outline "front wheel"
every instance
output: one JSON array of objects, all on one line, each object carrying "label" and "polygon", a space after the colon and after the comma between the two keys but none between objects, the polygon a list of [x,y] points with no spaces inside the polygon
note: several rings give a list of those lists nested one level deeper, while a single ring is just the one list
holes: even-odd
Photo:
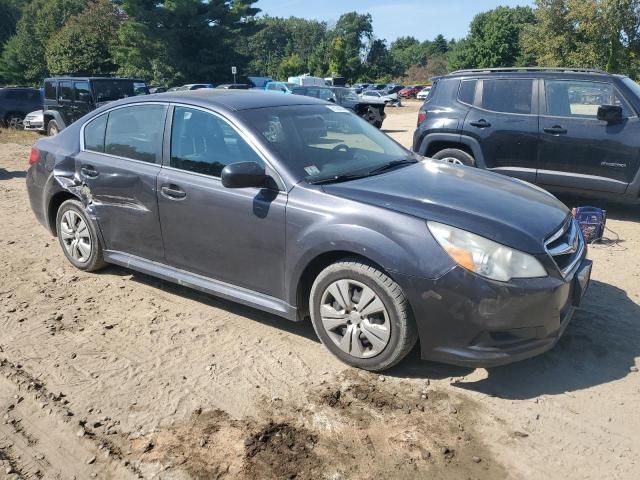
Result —
[{"label": "front wheel", "polygon": [[398,284],[372,264],[357,258],[341,261],[329,266],[318,275],[311,290],[310,301],[312,323],[317,335],[324,345],[337,357],[345,363],[354,367],[372,371],[380,371],[390,368],[402,360],[414,346],[417,340],[416,326],[407,300]]},{"label": "front wheel", "polygon": [[58,134],[60,130],[58,125],[56,121],[54,120],[50,120],[47,125],[47,129],[46,131],[48,136],[54,136]]},{"label": "front wheel", "polygon": [[474,157],[468,153],[462,150],[454,148],[448,148],[440,151],[433,155],[432,158],[456,165],[475,167],[475,162]]}]

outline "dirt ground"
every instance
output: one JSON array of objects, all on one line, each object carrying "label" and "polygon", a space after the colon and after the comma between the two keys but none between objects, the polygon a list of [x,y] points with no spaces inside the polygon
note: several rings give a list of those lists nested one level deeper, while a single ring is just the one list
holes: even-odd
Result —
[{"label": "dirt ground", "polygon": [[[557,348],[543,356],[499,369],[463,369],[420,361],[417,352],[383,377],[348,368],[330,356],[316,339],[311,325],[291,322],[114,266],[96,274],[80,273],[65,261],[57,242],[36,222],[28,205],[24,177],[32,135],[11,135],[0,131],[0,474],[0,479],[120,479],[137,478],[170,479],[396,479],[414,478],[453,479],[640,479],[640,299],[640,210],[636,207],[611,207],[609,226],[620,240],[592,247],[589,255],[594,261],[593,282],[584,302]],[[408,147],[417,116],[414,102],[390,111],[384,129]]]}]

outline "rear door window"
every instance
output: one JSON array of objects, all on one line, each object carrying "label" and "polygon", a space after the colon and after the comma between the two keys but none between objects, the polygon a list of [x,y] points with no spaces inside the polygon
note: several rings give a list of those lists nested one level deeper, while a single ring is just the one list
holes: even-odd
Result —
[{"label": "rear door window", "polygon": [[483,80],[482,89],[481,108],[496,112],[516,114],[532,114],[533,79],[490,79]]},{"label": "rear door window", "polygon": [[157,104],[137,105],[115,109],[109,112],[105,138],[105,153],[131,159],[152,163],[159,162],[161,152],[166,106]]},{"label": "rear door window", "polygon": [[62,101],[71,101],[73,100],[73,96],[72,85],[70,81],[62,81],[64,82],[60,82],[59,93],[59,99]]},{"label": "rear door window", "polygon": [[74,82],[74,86],[75,100],[76,102],[87,103],[90,101],[90,96],[91,96],[90,92],[89,83],[85,81],[81,82]]}]

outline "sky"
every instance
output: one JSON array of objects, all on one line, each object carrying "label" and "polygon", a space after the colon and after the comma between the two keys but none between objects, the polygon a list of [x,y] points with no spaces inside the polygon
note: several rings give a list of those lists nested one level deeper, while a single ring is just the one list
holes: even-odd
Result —
[{"label": "sky", "polygon": [[335,23],[342,13],[353,11],[372,14],[375,37],[385,39],[390,42],[400,36],[413,36],[422,41],[432,39],[441,33],[448,39],[452,38],[459,39],[467,35],[469,25],[475,14],[501,6],[533,5],[533,0],[377,0],[362,1],[358,0],[258,0],[256,6],[262,10],[262,14],[280,17],[288,17],[293,16]]}]

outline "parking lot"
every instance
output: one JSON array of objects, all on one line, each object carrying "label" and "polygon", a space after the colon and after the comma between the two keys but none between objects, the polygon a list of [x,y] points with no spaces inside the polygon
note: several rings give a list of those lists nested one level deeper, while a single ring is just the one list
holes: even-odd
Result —
[{"label": "parking lot", "polygon": [[[310,324],[292,322],[114,266],[94,275],[76,270],[64,259],[58,243],[36,221],[28,204],[24,179],[31,142],[38,137],[1,131],[0,142],[0,354],[0,478],[274,478],[333,479],[416,478],[460,479],[545,478],[638,479],[640,475],[640,416],[637,411],[640,390],[640,212],[637,207],[610,206],[608,241],[589,249],[594,266],[591,288],[560,343],[549,354],[494,370],[458,368],[420,361],[415,350],[408,360],[381,376],[346,368],[320,345]],[[383,130],[406,146],[410,146],[419,103],[410,101],[400,108],[388,108]]]}]

